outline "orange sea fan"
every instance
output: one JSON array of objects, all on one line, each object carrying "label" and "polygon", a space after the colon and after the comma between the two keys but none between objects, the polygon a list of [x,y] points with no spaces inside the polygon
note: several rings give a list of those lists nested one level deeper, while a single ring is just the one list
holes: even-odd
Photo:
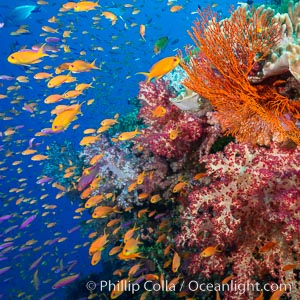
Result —
[{"label": "orange sea fan", "polygon": [[188,76],[182,84],[209,100],[216,110],[223,130],[227,134],[232,134],[239,142],[248,142],[255,144],[267,145],[272,140],[281,141],[292,139],[296,144],[300,144],[300,133],[294,122],[294,115],[300,112],[300,101],[293,101],[278,93],[273,87],[265,85],[252,85],[248,79],[248,75],[255,63],[266,58],[270,53],[271,48],[276,46],[282,37],[282,30],[281,25],[274,22],[271,11],[260,8],[250,12],[243,6],[234,11],[229,19],[218,21],[216,14],[209,9],[199,13],[200,18],[195,21],[192,30],[189,34],[200,51],[195,56],[190,49],[187,53],[190,61],[182,60],[181,64]]}]

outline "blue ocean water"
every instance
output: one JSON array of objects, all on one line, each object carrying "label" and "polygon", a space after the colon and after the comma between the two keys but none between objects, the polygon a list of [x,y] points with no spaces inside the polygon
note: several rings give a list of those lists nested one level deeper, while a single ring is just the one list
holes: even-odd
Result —
[{"label": "blue ocean water", "polygon": [[[88,128],[98,128],[101,120],[105,118],[111,118],[117,113],[124,116],[133,109],[129,100],[134,98],[138,91],[138,82],[145,78],[134,73],[148,71],[153,64],[164,57],[174,55],[187,44],[192,44],[187,32],[191,26],[198,8],[214,4],[216,10],[224,17],[229,15],[228,11],[231,5],[236,5],[238,1],[174,1],[174,4],[182,5],[183,9],[175,13],[171,13],[167,1],[100,1],[101,7],[89,12],[58,12],[65,1],[48,1],[48,4],[37,4],[37,1],[14,1],[0,3],[0,23],[4,21],[4,27],[0,29],[1,46],[0,63],[0,75],[12,76],[13,80],[0,80],[0,94],[8,97],[0,100],[1,109],[0,122],[1,141],[0,146],[0,193],[1,207],[0,218],[9,214],[8,219],[1,222],[0,241],[0,274],[2,268],[11,267],[8,271],[0,275],[0,299],[41,299],[44,295],[54,292],[49,299],[68,299],[65,288],[53,290],[52,285],[63,277],[79,273],[82,280],[90,274],[101,274],[103,267],[101,263],[96,266],[91,266],[88,254],[89,230],[84,226],[69,234],[70,229],[83,224],[91,217],[86,211],[81,215],[74,212],[78,207],[79,200],[70,201],[68,197],[55,198],[59,191],[50,184],[36,184],[43,172],[44,162],[32,161],[29,156],[25,156],[20,153],[28,148],[31,139],[35,138],[37,153],[42,154],[54,143],[70,142],[76,150],[80,150],[79,142],[83,136],[82,131]],[[89,83],[93,81],[93,88],[86,90],[80,98],[80,102],[95,99],[94,104],[82,106],[82,114],[74,124],[81,125],[76,130],[72,129],[73,124],[63,133],[46,136],[34,136],[43,129],[51,127],[51,111],[57,104],[45,104],[44,99],[51,94],[66,92],[69,87],[63,86],[56,90],[50,90],[44,80],[34,80],[33,75],[38,72],[47,71],[53,74],[55,68],[62,63],[80,59],[91,62],[96,58],[96,66],[101,65],[101,70],[93,70],[88,73],[76,74],[77,81]],[[56,43],[59,51],[50,53],[53,57],[46,57],[32,68],[7,63],[7,58],[10,54],[23,48],[30,48],[36,44],[43,44],[46,37],[58,37],[63,40],[62,35],[65,30],[71,30],[70,37],[63,41]],[[12,14],[14,8],[22,5],[37,5],[36,10],[23,20],[7,18]],[[169,40],[167,47],[158,55],[153,54],[154,41],[166,35]],[[119,17],[116,23],[113,27],[110,21],[101,16],[101,11],[111,11]],[[27,227],[20,229],[22,222],[32,215],[38,216]],[[145,42],[139,35],[139,24],[146,24]],[[57,29],[58,33],[45,33],[41,26],[50,26]],[[24,104],[36,105],[33,113],[23,110]],[[30,265],[42,256],[41,260],[37,267],[29,271]],[[13,34],[23,25],[28,32],[23,34]],[[15,79],[19,76],[28,76],[28,82],[20,82]],[[34,283],[34,274],[36,270],[40,282],[37,287]],[[49,23],[48,19],[54,16],[59,20],[55,23]],[[68,45],[70,52],[63,51],[62,44]],[[11,135],[5,133],[10,127],[15,132]],[[56,205],[55,209],[46,209],[47,205]],[[125,7],[124,3],[131,3],[133,7]],[[54,222],[55,226],[48,228],[48,224]],[[140,10],[138,14],[131,14],[135,10]],[[61,104],[67,104],[70,100],[64,100]],[[56,238],[68,238],[60,242]],[[47,198],[41,199],[44,194],[48,194]],[[73,219],[76,214],[80,219]],[[42,69],[49,65],[50,69]],[[72,269],[67,271],[73,263]],[[10,246],[4,245],[11,242]],[[263,2],[254,1],[258,4]],[[22,249],[28,246],[27,250]]]}]

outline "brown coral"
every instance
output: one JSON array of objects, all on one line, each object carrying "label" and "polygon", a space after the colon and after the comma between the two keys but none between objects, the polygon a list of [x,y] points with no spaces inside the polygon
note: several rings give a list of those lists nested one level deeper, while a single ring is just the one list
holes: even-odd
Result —
[{"label": "brown coral", "polygon": [[189,33],[200,52],[195,56],[191,51],[187,53],[189,58],[188,62],[182,60],[182,66],[189,76],[182,84],[209,100],[216,110],[223,130],[227,134],[232,134],[238,141],[264,145],[269,144],[271,140],[282,141],[289,139],[293,140],[296,144],[300,144],[300,132],[294,123],[294,116],[300,112],[300,102],[291,100],[277,92],[272,86],[264,85],[252,85],[247,78],[254,65],[268,56],[271,48],[277,45],[282,36],[281,25],[272,20],[272,11],[259,9],[248,12],[245,7],[239,7],[228,20],[217,21],[217,15],[209,9],[199,13],[200,17],[194,22],[193,33]]}]

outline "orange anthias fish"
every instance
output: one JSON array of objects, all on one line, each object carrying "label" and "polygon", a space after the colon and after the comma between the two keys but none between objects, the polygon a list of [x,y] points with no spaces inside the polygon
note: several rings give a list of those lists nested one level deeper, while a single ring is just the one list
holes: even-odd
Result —
[{"label": "orange anthias fish", "polygon": [[233,274],[232,274],[228,276],[221,281],[221,284],[226,284],[235,277],[234,276]]},{"label": "orange anthias fish", "polygon": [[193,180],[198,180],[202,178],[207,176],[207,174],[205,173],[196,173],[198,174],[194,175]]},{"label": "orange anthias fish", "polygon": [[83,146],[89,145],[94,143],[98,141],[100,137],[100,135],[96,135],[98,136],[87,136],[82,138],[80,142],[80,145]]},{"label": "orange anthias fish", "polygon": [[172,264],[172,272],[175,272],[173,273],[177,272],[180,265],[180,257],[177,252],[175,252],[173,257]]},{"label": "orange anthias fish", "polygon": [[200,257],[209,257],[214,255],[218,252],[221,252],[221,250],[218,250],[219,245],[215,245],[217,246],[210,246],[203,250],[200,255],[202,256]]},{"label": "orange anthias fish", "polygon": [[272,295],[270,299],[271,300],[280,300],[281,296],[287,291],[284,289],[280,289],[276,291],[272,294]]},{"label": "orange anthias fish", "polygon": [[156,107],[152,112],[152,116],[155,117],[163,117],[166,113],[166,109],[162,106],[160,105]]},{"label": "orange anthias fish", "polygon": [[83,1],[76,3],[76,4],[73,8],[75,12],[86,12],[92,10],[93,10],[97,7],[99,7],[98,0],[97,2],[87,1]]},{"label": "orange anthias fish", "polygon": [[105,247],[108,242],[108,237],[109,235],[105,233],[105,231],[104,230],[104,234],[96,239],[97,240],[94,240],[90,246],[89,251],[89,255],[93,255],[95,252],[104,250]]},{"label": "orange anthias fish", "polygon": [[118,140],[123,141],[131,139],[135,137],[137,135],[142,133],[138,131],[138,129],[137,127],[135,131],[128,132],[124,132],[122,133],[118,136]]},{"label": "orange anthias fish", "polygon": [[263,300],[263,291],[262,289],[258,297],[257,297],[253,300]]},{"label": "orange anthias fish", "polygon": [[155,203],[160,202],[158,201],[162,200],[162,196],[161,198],[160,194],[156,194],[152,196],[150,200],[150,202],[154,204]]},{"label": "orange anthias fish", "polygon": [[95,69],[100,70],[101,68],[95,66],[96,59],[91,63],[90,63],[80,60],[76,60],[73,62],[69,64],[69,71],[71,71],[73,73],[88,72],[92,69]]},{"label": "orange anthias fish", "polygon": [[99,203],[104,199],[104,196],[102,195],[98,195],[94,196],[90,198],[89,199],[85,204],[85,208],[90,208],[97,205]]},{"label": "orange anthias fish", "polygon": [[137,180],[137,184],[143,184],[144,180],[146,174],[144,170],[143,172],[138,175]]},{"label": "orange anthias fish", "polygon": [[123,279],[116,284],[112,292],[111,293],[110,297],[111,299],[115,299],[121,295],[122,293],[128,289],[129,279],[125,278],[127,279]]},{"label": "orange anthias fish", "polygon": [[62,63],[62,64],[58,66],[55,70],[55,74],[59,74],[64,71],[69,69],[69,67],[70,63]]},{"label": "orange anthias fish", "polygon": [[98,251],[96,252],[92,255],[91,264],[91,265],[95,266],[96,265],[100,262],[102,254],[102,251]]},{"label": "orange anthias fish", "polygon": [[183,7],[180,5],[175,5],[170,8],[170,12],[176,12],[182,9]]},{"label": "orange anthias fish", "polygon": [[142,74],[146,76],[147,78],[146,82],[150,82],[152,78],[158,79],[160,78],[171,71],[180,63],[180,59],[179,58],[175,56],[170,56],[172,57],[167,57],[159,61],[152,66],[149,73],[145,72],[139,72],[135,74]]},{"label": "orange anthias fish", "polygon": [[174,186],[172,191],[173,193],[177,193],[181,191],[187,184],[187,182],[180,182],[178,183]]},{"label": "orange anthias fish", "polygon": [[265,253],[267,252],[273,248],[279,243],[271,241],[269,242],[267,242],[264,246],[260,247],[258,252],[261,254],[261,253]]},{"label": "orange anthias fish", "polygon": [[109,252],[109,256],[115,255],[116,254],[121,251],[122,245],[118,245],[120,246],[116,246],[112,248]]},{"label": "orange anthias fish", "polygon": [[64,83],[70,83],[76,81],[76,78],[69,75],[71,74],[70,72],[66,75],[59,75],[54,77],[47,83],[47,87],[49,88],[53,88],[58,87]]},{"label": "orange anthias fish", "polygon": [[117,119],[106,119],[101,122],[101,126],[105,127],[106,126],[111,126],[118,123]]},{"label": "orange anthias fish", "polygon": [[146,41],[145,38],[145,34],[146,28],[144,24],[141,24],[139,30],[140,35],[143,40]]},{"label": "orange anthias fish", "polygon": [[114,25],[118,19],[116,15],[109,11],[106,11],[102,12],[101,16],[104,16],[105,18],[110,20],[111,21],[111,25]]},{"label": "orange anthias fish", "polygon": [[75,98],[82,94],[82,91],[72,90],[66,92],[62,95],[63,97],[63,99],[70,99]]},{"label": "orange anthias fish", "polygon": [[80,109],[82,104],[76,104],[71,106],[59,113],[53,121],[52,124],[52,130],[55,131],[65,130],[70,124],[72,121],[76,119],[76,115],[81,113],[81,111]]},{"label": "orange anthias fish", "polygon": [[59,94],[52,94],[54,95],[49,95],[46,99],[45,97],[44,103],[49,104],[58,102],[62,100],[63,98],[63,96]]},{"label": "orange anthias fish", "polygon": [[137,252],[138,250],[138,245],[143,243],[139,242],[139,238],[136,239],[132,238],[125,243],[125,244],[123,248],[122,253],[124,256],[128,256]]},{"label": "orange anthias fish", "polygon": [[48,159],[48,156],[43,155],[39,154],[33,156],[32,155],[31,160],[35,161],[39,161],[43,160]]},{"label": "orange anthias fish", "polygon": [[8,62],[19,65],[29,65],[39,63],[41,58],[49,55],[43,52],[43,47],[44,49],[45,44],[36,52],[32,50],[25,50],[16,52],[11,54],[8,58]]},{"label": "orange anthias fish", "polygon": [[77,85],[76,84],[75,90],[80,91],[82,91],[89,88],[92,88],[92,82],[88,84],[86,83],[81,83]]},{"label": "orange anthias fish", "polygon": [[298,267],[300,265],[298,264],[285,264],[287,265],[283,266],[282,270],[285,271],[293,270],[293,269]]},{"label": "orange anthias fish", "polygon": [[104,155],[104,153],[100,153],[102,154],[98,154],[93,157],[92,158],[89,163],[91,165],[93,165],[97,163]]},{"label": "orange anthias fish", "polygon": [[135,276],[134,275],[138,270],[141,266],[143,264],[139,263],[134,265],[129,269],[128,274],[129,277]]},{"label": "orange anthias fish", "polygon": [[123,237],[124,243],[127,243],[133,236],[135,231],[139,229],[139,226],[138,229],[135,225],[134,227],[130,229],[124,234],[124,239]]},{"label": "orange anthias fish", "polygon": [[172,140],[175,140],[178,136],[179,132],[178,127],[176,128],[171,130],[169,134],[169,138]]},{"label": "orange anthias fish", "polygon": [[96,207],[92,215],[92,218],[104,218],[106,217],[110,214],[114,212],[120,212],[117,210],[117,206],[113,207],[107,206],[99,206],[97,207]]}]

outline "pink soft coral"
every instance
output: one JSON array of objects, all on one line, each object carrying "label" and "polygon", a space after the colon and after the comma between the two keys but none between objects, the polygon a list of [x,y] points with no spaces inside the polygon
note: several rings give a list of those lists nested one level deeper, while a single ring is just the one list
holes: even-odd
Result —
[{"label": "pink soft coral", "polygon": [[[189,269],[193,274],[200,273],[207,278],[211,277],[213,273],[224,274],[226,268],[230,266],[235,275],[235,282],[244,283],[265,280],[268,273],[279,283],[295,283],[295,275],[292,271],[287,272],[282,269],[285,265],[298,263],[300,256],[299,247],[300,225],[300,171],[299,167],[300,155],[300,147],[292,150],[282,149],[272,144],[270,149],[264,148],[254,148],[247,144],[232,144],[227,145],[224,151],[204,157],[201,161],[206,163],[207,175],[213,180],[208,186],[195,188],[188,196],[189,205],[182,215],[183,226],[182,231],[177,237],[176,242],[179,247],[187,246],[196,248],[197,252],[192,255]],[[222,251],[210,257],[204,258],[200,256],[201,251],[209,246],[215,246],[219,244]],[[270,241],[276,244],[265,252],[258,251]],[[243,299],[233,293],[225,299]],[[291,293],[293,297],[300,297],[294,285],[294,289]],[[245,299],[249,299],[254,296],[249,292]]]}]

